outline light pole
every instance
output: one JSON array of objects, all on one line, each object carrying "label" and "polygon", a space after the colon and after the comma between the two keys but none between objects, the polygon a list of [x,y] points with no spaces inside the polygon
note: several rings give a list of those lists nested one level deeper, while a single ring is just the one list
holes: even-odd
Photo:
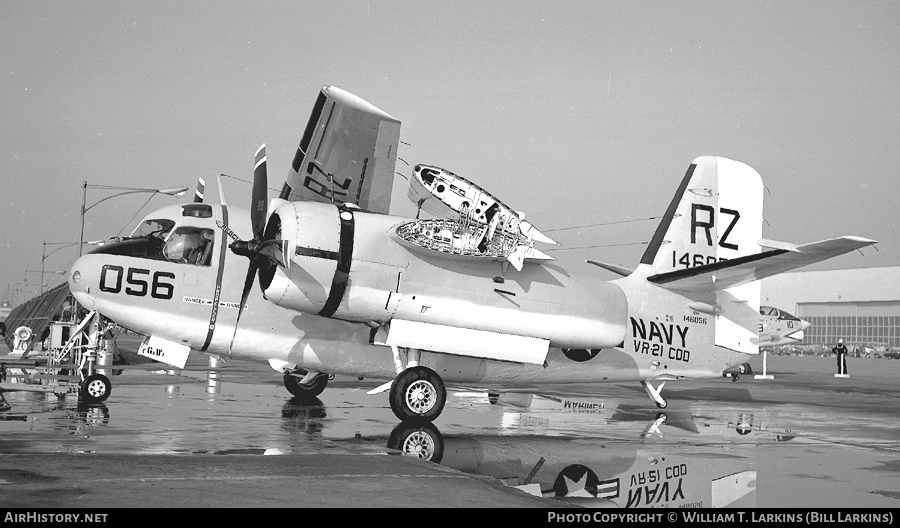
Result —
[{"label": "light pole", "polygon": [[[84,243],[84,220],[86,212],[100,203],[115,197],[128,194],[142,193],[163,194],[173,196],[181,196],[189,189],[184,186],[162,189],[137,188],[101,185],[89,185],[85,180],[83,183],[83,199],[81,211],[81,231],[79,241],[79,257],[82,256],[82,252]],[[89,206],[86,205],[86,195],[88,187],[92,188],[115,191],[119,192],[103,198]]]},{"label": "light pole", "polygon": [[[42,277],[41,281],[43,282],[45,271],[45,263],[46,259],[59,250],[80,244],[77,242],[49,242],[44,241],[43,244],[41,264],[42,269],[41,271]],[[45,252],[48,245],[55,245],[60,246],[49,253]],[[53,271],[48,273],[65,275],[66,271]]]},{"label": "light pole", "polygon": [[44,291],[44,287],[50,284],[44,282],[44,276],[47,274],[65,275],[67,271],[53,271],[47,272],[42,269],[41,271],[33,270],[26,270],[26,273],[40,273],[41,275],[40,291],[40,295],[43,295]]}]

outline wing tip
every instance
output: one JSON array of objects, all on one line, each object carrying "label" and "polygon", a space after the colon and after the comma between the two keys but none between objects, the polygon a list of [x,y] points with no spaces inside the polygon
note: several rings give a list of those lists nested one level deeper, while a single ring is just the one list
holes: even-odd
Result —
[{"label": "wing tip", "polygon": [[399,123],[399,120],[362,98],[345,90],[335,86],[326,85],[322,87],[322,92],[342,105],[358,110],[376,115],[380,118],[392,121]]}]

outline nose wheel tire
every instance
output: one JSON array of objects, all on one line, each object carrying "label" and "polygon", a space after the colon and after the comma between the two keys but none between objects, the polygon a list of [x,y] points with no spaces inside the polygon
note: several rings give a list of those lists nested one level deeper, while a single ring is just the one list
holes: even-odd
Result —
[{"label": "nose wheel tire", "polygon": [[391,409],[400,420],[406,422],[430,422],[437,418],[442,411],[446,400],[446,388],[441,378],[431,369],[421,366],[417,366],[405,370],[398,375],[391,387],[389,397]]},{"label": "nose wheel tire", "polygon": [[86,403],[97,403],[105,401],[109,396],[111,392],[111,384],[109,379],[104,375],[96,373],[87,377],[84,381],[81,388],[81,394],[82,400]]}]

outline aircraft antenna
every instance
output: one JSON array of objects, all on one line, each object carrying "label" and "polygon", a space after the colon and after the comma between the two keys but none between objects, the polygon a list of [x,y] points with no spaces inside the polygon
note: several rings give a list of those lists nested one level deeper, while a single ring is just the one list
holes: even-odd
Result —
[{"label": "aircraft antenna", "polygon": [[583,228],[594,227],[618,224],[638,222],[640,221],[657,220],[663,217],[655,216],[651,217],[616,221],[582,225],[542,230],[545,232],[549,232],[569,230]]}]

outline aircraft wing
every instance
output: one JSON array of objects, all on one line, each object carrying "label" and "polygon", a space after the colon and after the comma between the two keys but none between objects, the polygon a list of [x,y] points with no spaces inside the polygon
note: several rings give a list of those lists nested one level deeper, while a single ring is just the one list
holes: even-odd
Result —
[{"label": "aircraft wing", "polygon": [[279,197],[289,201],[307,200],[356,204],[361,209],[385,214],[389,212],[400,128],[400,121],[360,98],[334,86],[324,86],[318,96]]},{"label": "aircraft wing", "polygon": [[779,248],[716,263],[652,275],[647,280],[669,289],[684,292],[700,292],[719,291],[758,280],[831,258],[876,243],[874,240],[852,236],[847,236],[799,245],[766,241],[762,245]]}]

